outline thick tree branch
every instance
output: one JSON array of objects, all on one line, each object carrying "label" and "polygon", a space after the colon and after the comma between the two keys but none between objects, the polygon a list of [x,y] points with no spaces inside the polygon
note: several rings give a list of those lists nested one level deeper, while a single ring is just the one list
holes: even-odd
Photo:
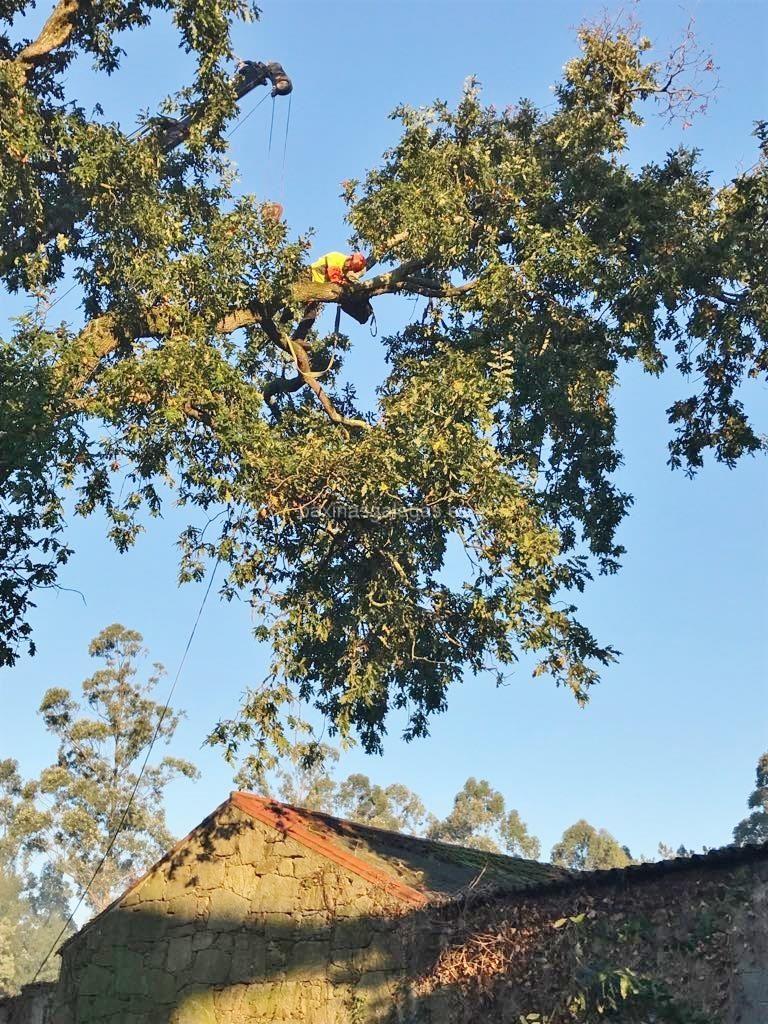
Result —
[{"label": "thick tree branch", "polygon": [[[37,40],[21,51],[16,60],[27,72],[42,61],[52,50],[64,44],[71,36],[79,6],[79,0],[61,0],[48,20]],[[282,66],[276,62],[266,64],[248,61],[242,63],[232,78],[231,83],[238,101],[259,86],[272,83],[272,97],[289,95],[293,87]],[[140,138],[155,134],[163,153],[170,153],[187,139],[191,128],[204,112],[204,104],[200,104],[184,118],[158,117],[149,121],[141,131]],[[39,235],[32,231],[14,247],[17,255],[31,254],[42,245],[48,244],[58,235],[71,233],[85,214],[82,208],[79,214],[75,203],[71,210],[54,218]],[[66,151],[57,162],[43,162],[35,167],[36,171],[61,172],[70,169],[75,160],[73,152]]]},{"label": "thick tree branch", "polygon": [[[293,88],[292,83],[279,63],[275,62],[267,64],[245,60],[238,68],[231,81],[238,101],[259,86],[272,83],[272,97],[289,95]],[[156,118],[147,125],[145,132],[156,130],[163,150],[169,152],[186,140],[192,126],[204,111],[204,106],[200,105],[183,118],[178,119],[167,117]]]},{"label": "thick tree branch", "polygon": [[268,383],[263,390],[263,398],[266,403],[274,413],[276,411],[275,404],[275,400],[279,395],[295,393],[305,386],[305,379],[300,375],[289,378],[282,377],[274,379]]},{"label": "thick tree branch", "polygon": [[274,415],[279,418],[279,414],[275,400],[278,394],[296,392],[306,385],[313,391],[325,412],[334,423],[356,429],[369,429],[371,425],[362,420],[343,416],[336,408],[318,380],[319,373],[313,369],[310,355],[301,337],[297,337],[309,318],[314,322],[317,312],[304,317],[291,338],[282,336],[274,323],[268,316],[261,324],[268,336],[276,336],[276,343],[293,356],[298,373],[297,377],[272,381],[268,383],[263,392],[264,400]]},{"label": "thick tree branch", "polygon": [[16,60],[23,65],[28,65],[28,71],[43,61],[50,53],[66,44],[71,37],[75,27],[76,17],[80,8],[79,0],[60,0],[45,23],[37,39],[24,48],[18,55]]},{"label": "thick tree branch", "polygon": [[438,298],[447,298],[456,297],[471,292],[477,285],[477,280],[472,280],[455,286],[431,279],[416,277],[408,277],[402,290],[411,293],[415,293],[429,297]]},{"label": "thick tree branch", "polygon": [[54,367],[54,375],[58,382],[64,384],[73,392],[79,392],[88,382],[99,367],[100,363],[118,347],[120,341],[113,316],[106,314],[90,321],[77,336],[71,348]]},{"label": "thick tree branch", "polygon": [[407,290],[407,282],[409,277],[416,273],[424,267],[424,260],[409,260],[390,271],[377,275],[369,280],[355,284],[354,288],[359,290],[369,298],[381,294],[394,293]]},{"label": "thick tree branch", "polygon": [[[293,288],[294,296],[301,301],[309,300],[318,306],[308,311],[290,339],[282,333],[275,322],[262,305],[256,303],[244,309],[234,310],[222,317],[216,325],[216,333],[229,334],[241,328],[259,324],[272,343],[294,356],[299,349],[307,361],[306,366],[298,366],[300,372],[312,375],[307,354],[306,335],[316,319],[321,303],[339,302],[346,296],[368,298],[384,294],[408,292],[428,295],[432,297],[451,297],[467,293],[476,286],[476,280],[455,286],[414,275],[421,263],[415,260],[405,262],[399,267],[366,281],[342,286],[333,283],[321,284],[299,281]],[[121,340],[112,314],[106,314],[89,322],[75,340],[70,350],[57,366],[55,375],[74,391],[79,391],[92,377],[103,360],[118,348]],[[151,312],[144,323],[133,333],[135,338],[163,333]]]},{"label": "thick tree branch", "polygon": [[[333,283],[316,284],[306,281],[299,282],[293,287],[294,296],[301,301],[310,301],[311,306],[291,337],[285,336],[263,306],[257,303],[247,308],[232,311],[220,319],[216,326],[216,333],[229,334],[239,329],[258,324],[271,342],[294,358],[298,372],[298,377],[269,382],[264,391],[264,398],[271,410],[275,411],[275,398],[280,394],[293,393],[305,385],[314,392],[321,406],[333,422],[366,430],[370,425],[363,420],[347,418],[338,412],[317,378],[317,372],[313,369],[305,338],[315,321],[322,303],[339,302],[346,297],[368,298],[379,295],[407,292],[435,297],[451,297],[467,293],[476,286],[475,280],[455,286],[419,276],[415,273],[423,266],[422,261],[411,260],[392,270],[376,276],[368,281],[341,286]],[[75,404],[81,390],[93,377],[103,360],[116,351],[124,337],[119,331],[112,314],[105,314],[86,325],[55,369],[56,378],[65,386]],[[131,333],[135,338],[164,333],[151,312],[144,323]]]},{"label": "thick tree branch", "polygon": [[327,394],[319,383],[315,376],[311,371],[302,374],[302,378],[306,384],[316,395],[322,407],[332,422],[349,428],[369,430],[370,424],[360,419],[346,417],[337,411]]},{"label": "thick tree branch", "polygon": [[366,300],[380,295],[401,293],[425,295],[431,297],[451,298],[470,292],[478,285],[476,280],[465,282],[459,285],[453,285],[419,275],[425,264],[420,260],[409,260],[392,270],[378,275],[366,281],[352,282],[342,285],[330,282],[318,283],[307,281],[298,282],[293,289],[294,296],[301,301],[312,303],[338,303],[345,299],[356,299]]}]

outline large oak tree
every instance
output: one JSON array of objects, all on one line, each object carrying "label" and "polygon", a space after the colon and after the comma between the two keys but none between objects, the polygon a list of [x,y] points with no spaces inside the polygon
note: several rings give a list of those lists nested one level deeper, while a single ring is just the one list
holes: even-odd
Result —
[{"label": "large oak tree", "polygon": [[[422,736],[463,673],[512,665],[524,654],[582,701],[615,652],[578,620],[573,600],[595,572],[615,572],[623,555],[615,533],[632,500],[614,481],[619,463],[613,394],[622,365],[635,361],[654,376],[675,365],[693,380],[670,410],[672,464],[695,472],[708,452],[729,465],[764,444],[744,411],[742,384],[766,372],[766,131],[758,126],[763,155],[755,166],[717,189],[693,152],[681,147],[634,172],[624,158],[628,137],[654,99],[674,110],[698,102],[685,77],[697,60],[685,45],[665,64],[648,57],[649,42],[630,26],[585,27],[546,113],[527,101],[501,111],[485,105],[471,81],[458,108],[398,109],[402,137],[379,165],[345,187],[352,241],[369,255],[369,274],[356,286],[311,286],[306,279],[307,244],[252,197],[234,198],[226,151],[243,79],[233,74],[230,21],[250,13],[238,0],[199,3],[177,0],[60,0],[37,40],[19,38],[26,0],[2,0],[0,58],[0,275],[7,289],[37,301],[0,346],[0,566],[0,661],[10,664],[31,638],[27,612],[37,587],[53,584],[69,553],[62,509],[68,492],[83,516],[103,508],[121,550],[169,500],[189,510],[189,527],[182,533],[182,579],[199,578],[216,556],[228,567],[225,591],[250,594],[274,654],[271,676],[245,703],[241,717],[215,731],[223,742],[285,746],[284,717],[298,698],[371,750],[379,750],[389,710],[404,712],[406,737]],[[119,72],[118,31],[143,27],[159,10],[171,13],[181,45],[196,57],[196,75],[165,106],[184,120],[149,123],[136,135],[86,109],[67,90],[66,70],[77,55],[90,55],[101,70]],[[404,301],[403,328],[380,342],[388,363],[373,408],[361,407],[343,369],[349,338],[317,331],[314,310],[341,302],[364,320],[367,303],[386,293],[431,299],[422,322],[407,323],[412,303]],[[80,288],[84,325],[56,324],[46,296],[72,276]],[[448,582],[446,552],[458,542],[465,552],[463,581]]]}]

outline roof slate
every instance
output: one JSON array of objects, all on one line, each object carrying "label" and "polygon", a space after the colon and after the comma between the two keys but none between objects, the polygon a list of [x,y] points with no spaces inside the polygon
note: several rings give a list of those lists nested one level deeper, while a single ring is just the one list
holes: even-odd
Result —
[{"label": "roof slate", "polygon": [[250,793],[235,792],[164,856],[146,874],[63,944],[60,951],[74,942],[97,921],[116,907],[162,865],[171,862],[192,839],[203,837],[215,828],[220,813],[233,806],[246,815],[270,826],[382,888],[412,907],[461,894],[478,884],[489,898],[537,895],[577,887],[628,885],[689,871],[730,869],[744,864],[768,860],[768,843],[743,847],[725,847],[705,854],[608,870],[575,873],[549,864],[444,843],[368,826],[286,804]]},{"label": "roof slate", "polygon": [[478,880],[499,890],[512,893],[549,883],[565,882],[572,877],[572,873],[553,865],[500,854],[495,854],[381,829],[325,814],[288,805],[251,794],[235,792],[231,797],[232,802],[247,813],[257,808],[268,807],[279,818],[281,812],[330,845],[324,854],[332,856],[334,848],[397,880],[407,887],[425,895],[451,896]]}]

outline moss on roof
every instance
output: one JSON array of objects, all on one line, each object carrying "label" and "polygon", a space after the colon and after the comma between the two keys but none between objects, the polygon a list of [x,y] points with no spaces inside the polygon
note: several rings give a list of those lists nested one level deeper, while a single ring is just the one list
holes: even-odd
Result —
[{"label": "moss on roof", "polygon": [[515,892],[553,882],[562,882],[572,877],[571,873],[553,865],[412,836],[369,826],[294,806],[293,811],[301,815],[305,825],[332,840],[359,858],[394,875],[406,884],[425,892],[451,896],[477,880],[504,891]]}]

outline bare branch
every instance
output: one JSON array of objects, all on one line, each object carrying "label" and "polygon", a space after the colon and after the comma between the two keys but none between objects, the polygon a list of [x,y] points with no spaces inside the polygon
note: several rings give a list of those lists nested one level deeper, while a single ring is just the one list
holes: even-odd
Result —
[{"label": "bare branch", "polygon": [[478,280],[472,280],[456,286],[450,285],[431,279],[416,277],[407,277],[400,291],[415,293],[429,297],[438,298],[447,298],[456,297],[474,290],[478,283]]},{"label": "bare branch", "polygon": [[366,268],[369,269],[386,258],[389,252],[402,242],[407,240],[410,232],[404,231],[387,240],[377,253],[373,253],[366,259]]},{"label": "bare branch", "polygon": [[663,69],[663,83],[651,88],[640,86],[628,90],[644,99],[652,95],[664,104],[663,113],[670,122],[677,117],[682,117],[684,129],[690,127],[694,114],[704,113],[718,85],[717,78],[712,82],[706,82],[704,77],[717,72],[712,56],[701,48],[695,34],[693,17],[688,22],[682,41],[670,52]]}]

